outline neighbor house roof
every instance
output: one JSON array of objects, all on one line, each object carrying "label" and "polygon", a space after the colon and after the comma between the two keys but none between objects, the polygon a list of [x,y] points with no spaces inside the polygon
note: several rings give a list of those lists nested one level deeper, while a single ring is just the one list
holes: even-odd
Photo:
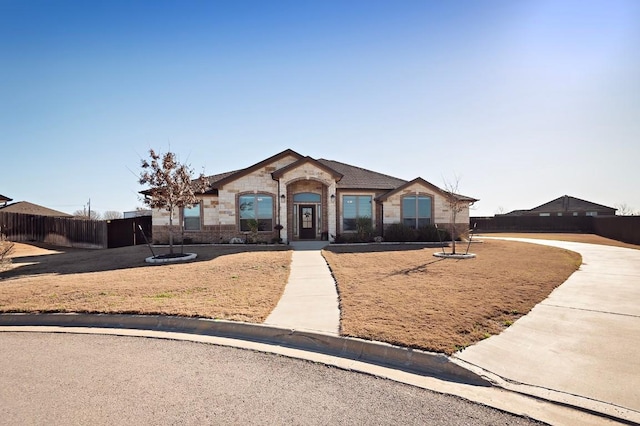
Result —
[{"label": "neighbor house roof", "polygon": [[601,212],[605,211],[608,213],[615,214],[616,208],[610,207],[573,197],[568,195],[564,195],[553,200],[528,210],[515,210],[500,216],[518,216],[529,215],[539,213],[553,213],[576,212],[583,212],[594,211]]},{"label": "neighbor house roof", "polygon": [[7,197],[0,194],[0,202],[6,203],[7,202],[12,201],[12,199]]},{"label": "neighbor house roof", "polygon": [[27,214],[40,216],[61,217],[72,217],[72,215],[62,212],[51,209],[25,201],[21,201],[19,202],[13,203],[1,208],[1,211],[4,212]]},{"label": "neighbor house roof", "polygon": [[565,195],[543,204],[528,211],[531,212],[551,212],[582,211],[612,210],[615,212],[615,208],[606,206],[566,195]]}]

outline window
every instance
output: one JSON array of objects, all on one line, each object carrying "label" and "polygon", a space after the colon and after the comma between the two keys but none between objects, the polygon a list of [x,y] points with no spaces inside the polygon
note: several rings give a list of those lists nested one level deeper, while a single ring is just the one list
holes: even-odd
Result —
[{"label": "window", "polygon": [[549,217],[550,215],[550,213],[539,213],[539,216],[542,217]]},{"label": "window", "polygon": [[597,212],[595,211],[587,211],[586,214],[586,216],[597,216]]},{"label": "window", "polygon": [[343,231],[357,231],[357,219],[364,217],[372,218],[372,196],[363,196],[359,195],[349,196],[345,195],[343,198]]},{"label": "window", "polygon": [[431,198],[427,196],[407,196],[402,198],[402,223],[405,225],[415,229],[431,224]]},{"label": "window", "polygon": [[298,194],[294,194],[294,203],[314,203],[318,204],[321,202],[321,198],[320,194],[310,193],[296,193]]},{"label": "window", "polygon": [[558,216],[563,216],[563,213],[562,212],[558,212],[557,215]]},{"label": "window", "polygon": [[200,230],[201,219],[201,213],[200,204],[196,204],[191,207],[183,207],[183,223],[185,231],[196,231]]},{"label": "window", "polygon": [[573,212],[573,216],[578,216],[578,212]]},{"label": "window", "polygon": [[250,195],[244,195],[239,197],[239,213],[240,231],[250,231],[249,220],[258,220],[258,231],[271,231],[273,228],[273,198],[271,195],[263,194],[252,194]]}]

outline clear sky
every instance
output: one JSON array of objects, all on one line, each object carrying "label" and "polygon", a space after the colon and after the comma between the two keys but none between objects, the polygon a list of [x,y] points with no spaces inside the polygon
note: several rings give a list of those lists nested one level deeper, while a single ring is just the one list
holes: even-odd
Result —
[{"label": "clear sky", "polygon": [[528,209],[566,194],[610,206],[625,203],[640,211],[640,1],[607,0],[399,1],[288,1],[0,0],[0,194],[67,212],[82,209],[90,198],[93,210],[132,210],[142,205],[138,197],[139,162],[149,148],[174,151],[198,171],[214,174],[246,167],[288,148],[312,157],[332,159],[409,180],[419,176],[439,186],[459,175],[459,192],[480,199],[471,215],[494,215],[498,210]]}]

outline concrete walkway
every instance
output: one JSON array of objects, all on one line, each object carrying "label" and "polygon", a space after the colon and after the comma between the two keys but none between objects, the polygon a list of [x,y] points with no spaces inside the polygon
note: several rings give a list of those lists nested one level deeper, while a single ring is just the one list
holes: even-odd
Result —
[{"label": "concrete walkway", "polygon": [[291,244],[293,248],[292,260],[289,278],[284,293],[273,312],[265,319],[265,324],[285,328],[335,334],[339,333],[340,316],[338,296],[335,282],[326,262],[321,253],[321,249],[329,243],[325,242],[309,241],[311,242],[295,242]]},{"label": "concrete walkway", "polygon": [[459,362],[492,379],[504,388],[578,406],[640,423],[640,250],[590,244],[544,240],[503,238],[564,248],[580,253],[583,258],[582,266],[527,315],[518,320],[504,332],[483,341],[454,356]]}]

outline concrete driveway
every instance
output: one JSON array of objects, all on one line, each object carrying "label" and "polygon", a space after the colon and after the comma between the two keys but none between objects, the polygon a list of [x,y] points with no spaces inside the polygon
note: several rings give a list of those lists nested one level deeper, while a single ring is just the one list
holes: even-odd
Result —
[{"label": "concrete driveway", "polygon": [[585,408],[640,423],[640,250],[590,244],[559,241],[503,238],[558,247],[581,253],[583,265],[545,300],[501,334],[485,340],[455,355],[458,362],[494,380],[505,388]]}]

